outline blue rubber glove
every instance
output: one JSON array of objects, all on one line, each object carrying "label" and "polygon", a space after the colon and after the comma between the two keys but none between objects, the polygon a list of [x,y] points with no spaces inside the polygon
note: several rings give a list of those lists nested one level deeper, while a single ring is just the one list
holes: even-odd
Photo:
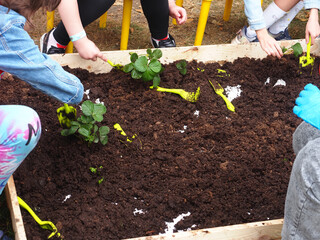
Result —
[{"label": "blue rubber glove", "polygon": [[306,122],[319,129],[320,129],[320,90],[315,85],[311,84],[307,84],[301,92],[295,102],[297,106],[294,106],[293,111],[297,116],[301,118]]}]

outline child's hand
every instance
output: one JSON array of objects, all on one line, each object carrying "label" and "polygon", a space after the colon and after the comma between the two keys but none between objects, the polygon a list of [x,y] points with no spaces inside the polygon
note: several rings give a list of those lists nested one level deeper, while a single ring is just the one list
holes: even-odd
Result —
[{"label": "child's hand", "polygon": [[97,46],[90,40],[86,37],[85,37],[73,42],[73,43],[79,54],[83,59],[95,61],[98,59],[96,58],[100,58],[104,61],[108,61],[107,60],[106,56],[104,56]]},{"label": "child's hand", "polygon": [[296,106],[294,106],[293,111],[297,116],[301,118],[306,122],[319,129],[320,129],[320,90],[315,85],[311,84],[307,84],[304,89],[300,92],[299,97],[295,100]]},{"label": "child's hand", "polygon": [[172,18],[176,19],[177,24],[179,24],[180,25],[185,23],[187,19],[187,15],[186,10],[182,7],[176,5],[174,1],[169,1],[169,13]]},{"label": "child's hand", "polygon": [[283,53],[281,48],[279,44],[274,38],[269,35],[267,30],[265,28],[256,31],[257,37],[258,38],[262,49],[269,55],[276,56],[274,57],[281,58],[283,55]]},{"label": "child's hand", "polygon": [[315,38],[317,38],[320,34],[320,27],[318,19],[318,9],[311,9],[310,11],[310,15],[307,23],[305,33],[305,39],[307,44],[309,41],[309,35],[311,38],[311,43],[313,46]]}]

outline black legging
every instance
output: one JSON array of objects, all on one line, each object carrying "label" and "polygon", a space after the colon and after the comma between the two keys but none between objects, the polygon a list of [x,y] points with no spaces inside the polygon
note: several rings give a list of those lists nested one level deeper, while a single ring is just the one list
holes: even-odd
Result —
[{"label": "black legging", "polygon": [[[152,37],[156,39],[161,39],[166,37],[168,33],[169,19],[169,13],[168,0],[141,0],[141,5],[146,18],[148,22],[149,27]],[[79,12],[83,28],[89,24],[97,19],[101,16],[114,4],[115,0],[94,0],[94,5],[92,0],[78,0]],[[55,38],[60,44],[65,45],[69,44],[70,39],[66,30],[61,20],[53,33]]]},{"label": "black legging", "polygon": [[143,11],[148,23],[151,34],[152,37],[156,39],[162,39],[166,37],[168,33],[169,21],[169,11],[168,0],[140,0]]}]

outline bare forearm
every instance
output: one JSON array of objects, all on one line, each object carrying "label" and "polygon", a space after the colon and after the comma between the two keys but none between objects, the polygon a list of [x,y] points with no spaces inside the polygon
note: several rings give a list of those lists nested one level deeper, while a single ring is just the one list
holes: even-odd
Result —
[{"label": "bare forearm", "polygon": [[83,26],[82,25],[79,13],[78,5],[77,0],[61,0],[61,2],[58,7],[58,10],[61,17],[61,19],[67,31],[69,36],[75,35],[76,34],[84,30]]}]

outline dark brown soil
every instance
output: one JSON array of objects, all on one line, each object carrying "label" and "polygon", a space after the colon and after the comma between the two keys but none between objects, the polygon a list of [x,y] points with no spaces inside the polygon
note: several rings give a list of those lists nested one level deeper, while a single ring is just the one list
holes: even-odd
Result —
[{"label": "dark brown soil", "polygon": [[[105,147],[100,144],[88,145],[74,137],[64,137],[60,135],[60,128],[55,112],[62,104],[31,88],[22,81],[9,79],[0,81],[1,104],[24,104],[32,107],[39,113],[42,123],[42,134],[39,144],[14,174],[18,194],[33,208],[41,219],[53,221],[65,239],[122,239],[163,233],[167,227],[165,222],[172,222],[179,214],[191,213],[175,226],[177,230],[198,229],[282,218],[286,191],[294,156],[291,144],[293,132],[301,120],[292,113],[295,99],[306,84],[311,83],[319,86],[318,57],[311,77],[309,67],[299,70],[298,59],[293,56],[286,56],[280,60],[269,57],[262,60],[244,58],[220,66],[216,63],[207,64],[194,62],[189,63],[187,76],[180,75],[174,64],[166,65],[159,86],[195,91],[199,85],[202,93],[197,103],[191,103],[174,94],[157,92],[149,89],[150,83],[132,79],[125,73],[115,70],[108,74],[93,74],[81,69],[69,70],[81,78],[86,90],[90,89],[90,101],[98,98],[105,103],[107,110],[103,124],[110,126],[109,142]],[[236,109],[235,113],[228,110],[222,98],[215,94],[208,81],[218,80],[223,87],[241,85],[242,95],[232,101]],[[46,239],[50,232],[41,229],[23,209],[23,216],[28,239]],[[131,144],[112,127],[118,122],[129,136],[139,135]],[[225,69],[231,76],[222,78],[217,76],[217,69]],[[278,79],[286,81],[286,86],[274,86]],[[91,172],[89,167],[99,168],[97,175]],[[134,210],[144,210],[140,215]],[[269,77],[271,83],[265,83]],[[194,114],[197,109],[200,116]],[[185,132],[179,132],[186,126]],[[103,183],[97,183],[103,177]],[[72,196],[66,200],[67,194]]]}]

